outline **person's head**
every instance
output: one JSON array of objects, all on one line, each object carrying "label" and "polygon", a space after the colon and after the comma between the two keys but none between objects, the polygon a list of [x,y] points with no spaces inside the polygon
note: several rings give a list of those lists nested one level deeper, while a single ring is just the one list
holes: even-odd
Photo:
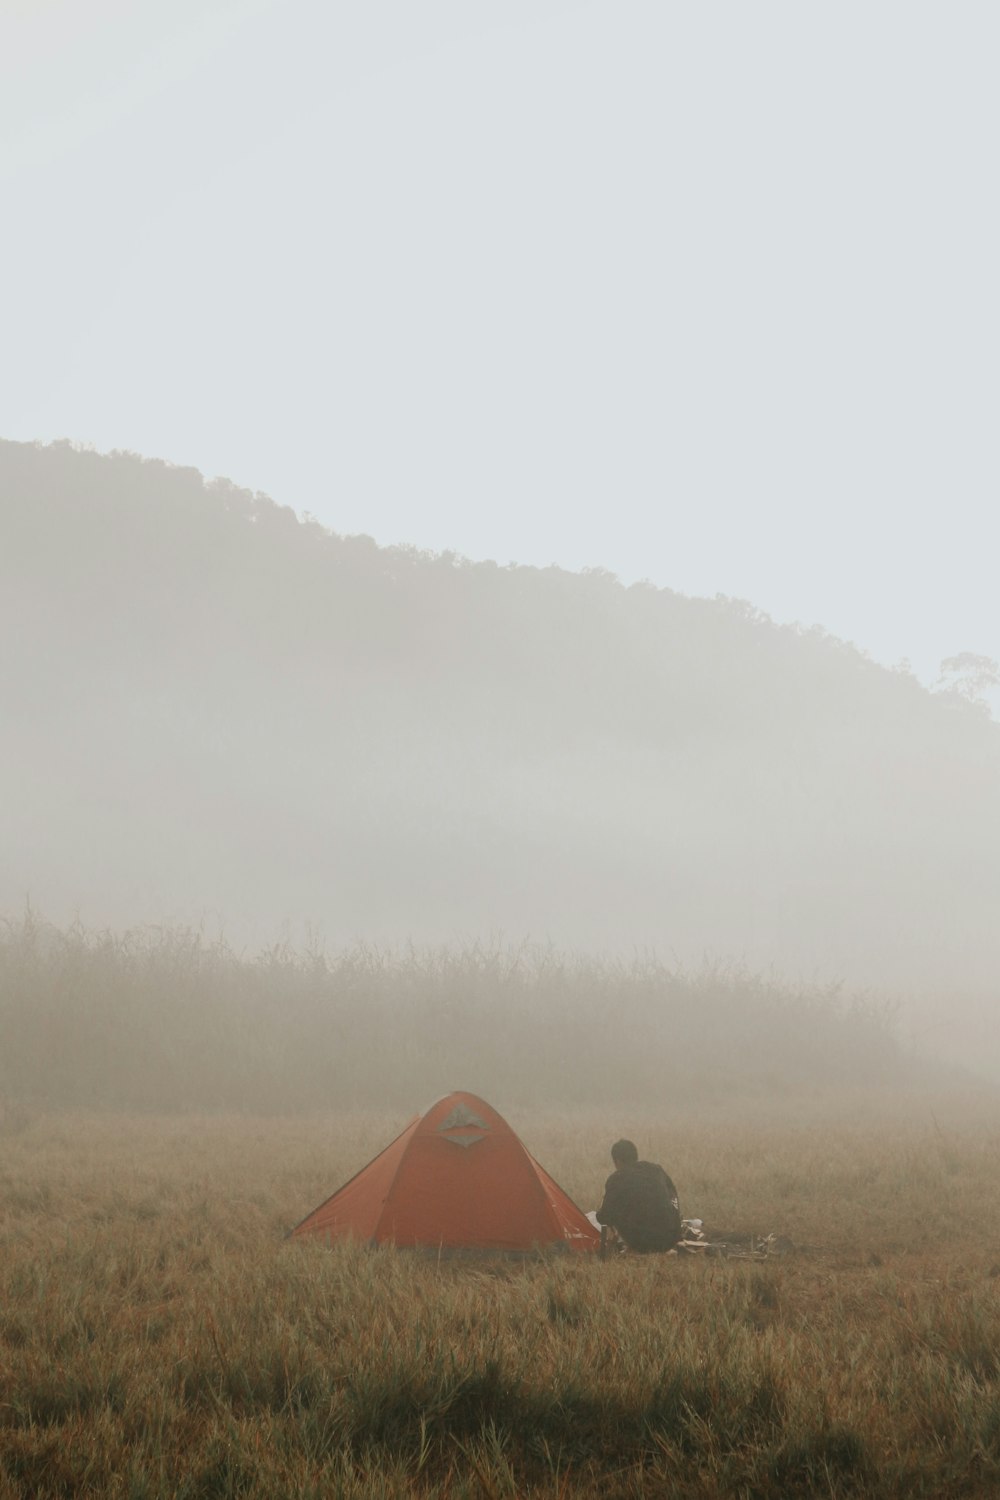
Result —
[{"label": "person's head", "polygon": [[634,1143],[627,1139],[620,1139],[611,1147],[611,1156],[616,1169],[636,1164],[638,1160],[638,1152]]}]

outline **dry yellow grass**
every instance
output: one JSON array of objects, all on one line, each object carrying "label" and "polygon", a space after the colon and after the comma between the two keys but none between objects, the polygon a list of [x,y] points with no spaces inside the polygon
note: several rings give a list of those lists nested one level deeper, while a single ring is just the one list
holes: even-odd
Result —
[{"label": "dry yellow grass", "polygon": [[285,1241],[285,1230],[381,1147],[407,1116],[333,1115],[303,1119],[49,1115],[8,1123],[0,1166],[0,1496],[433,1496],[988,1495],[1000,1491],[1000,1117],[996,1106],[897,1101],[890,1112],[859,1100],[833,1111],[688,1115],[508,1112],[527,1144],[585,1209],[598,1201],[610,1141],[625,1130],[675,1175],[685,1209],[715,1226],[785,1234],[805,1249],[768,1265],[663,1258],[454,1265],[410,1254]]}]

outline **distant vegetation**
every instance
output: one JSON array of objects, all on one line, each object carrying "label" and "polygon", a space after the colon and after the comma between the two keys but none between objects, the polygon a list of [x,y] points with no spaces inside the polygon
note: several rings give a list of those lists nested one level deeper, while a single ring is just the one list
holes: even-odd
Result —
[{"label": "distant vegetation", "polygon": [[823,631],[779,627],[744,601],[693,599],[648,585],[622,586],[611,575],[477,563],[336,535],[230,483],[129,455],[0,443],[0,695],[4,716],[0,810],[0,912],[17,913],[27,898],[57,921],[116,927],[209,921],[256,949],[286,932],[300,943],[308,923],[337,950],[361,941],[467,946],[497,933],[592,953],[652,952],[697,971],[704,956],[758,970],[947,996],[993,996],[1000,963],[1000,727],[967,696],[968,672],[954,690],[930,693],[905,671],[886,671]]},{"label": "distant vegetation", "polygon": [[885,1008],[827,990],[783,987],[740,972],[674,973],[653,959],[614,963],[529,947],[386,952],[361,947],[330,956],[273,948],[250,960],[188,931],[159,930],[122,936],[55,930],[29,918],[0,930],[0,1100],[37,1106],[280,1112],[371,1106],[413,1112],[453,1087],[475,1088],[502,1107],[615,1104],[642,1111],[755,1099],[776,1100],[913,1082]]}]

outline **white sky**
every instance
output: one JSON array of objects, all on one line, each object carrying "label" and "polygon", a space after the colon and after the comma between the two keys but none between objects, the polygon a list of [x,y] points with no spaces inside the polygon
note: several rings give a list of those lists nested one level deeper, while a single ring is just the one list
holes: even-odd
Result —
[{"label": "white sky", "polygon": [[985,2],[608,0],[0,0],[1,436],[73,439],[160,456],[263,490],[339,530],[503,560],[602,566],[689,592],[745,596],[779,619],[821,623],[889,664],[906,655],[930,679],[941,657],[965,650],[1000,656],[997,578],[1000,459],[1000,204],[998,185],[1000,6]]}]

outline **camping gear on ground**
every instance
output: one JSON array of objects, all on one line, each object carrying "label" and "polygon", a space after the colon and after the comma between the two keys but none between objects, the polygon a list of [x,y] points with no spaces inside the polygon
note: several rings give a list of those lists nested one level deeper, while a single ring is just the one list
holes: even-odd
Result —
[{"label": "camping gear on ground", "polygon": [[[770,1234],[764,1237],[737,1231],[720,1232],[707,1236],[701,1219],[682,1219],[682,1237],[672,1249],[661,1253],[668,1256],[700,1254],[713,1258],[760,1261],[776,1258],[792,1253],[795,1247],[787,1237]],[[600,1234],[600,1257],[604,1259],[632,1254],[625,1242],[612,1227],[600,1225],[594,1210],[585,1215],[592,1225]]]},{"label": "camping gear on ground", "polygon": [[386,1149],[292,1230],[294,1236],[317,1235],[331,1240],[350,1239],[365,1243],[415,1247],[442,1252],[483,1251],[522,1253],[543,1249],[597,1251],[601,1237],[580,1210],[529,1153],[507,1122],[489,1104],[467,1092],[455,1092],[437,1101],[424,1115],[415,1118]]}]

